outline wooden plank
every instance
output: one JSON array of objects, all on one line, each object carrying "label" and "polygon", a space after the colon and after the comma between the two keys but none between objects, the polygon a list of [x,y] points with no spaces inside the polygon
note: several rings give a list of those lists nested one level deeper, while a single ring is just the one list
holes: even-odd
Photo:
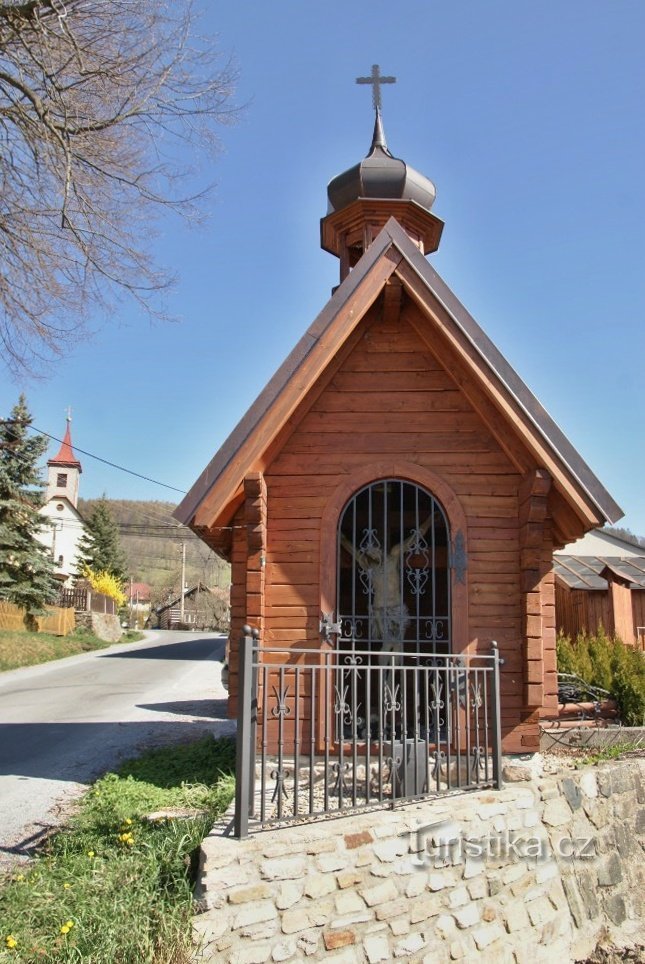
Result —
[{"label": "wooden plank", "polygon": [[391,410],[374,414],[368,413],[342,412],[330,413],[318,412],[309,412],[302,422],[301,431],[308,435],[318,433],[328,433],[336,435],[345,433],[372,434],[408,433],[413,432],[431,434],[447,433],[460,435],[473,434],[481,431],[481,419],[473,412],[448,412],[416,413],[405,410]]},{"label": "wooden plank", "polygon": [[353,392],[325,392],[311,408],[311,412],[331,414],[341,412],[368,413],[402,411],[413,413],[456,412],[472,412],[472,405],[457,391],[440,390],[431,392],[423,391],[411,391],[403,393],[387,392],[382,394]]},{"label": "wooden plank", "polygon": [[418,453],[434,452],[451,453],[455,452],[484,453],[495,449],[496,445],[486,432],[466,432],[460,433],[434,433],[408,432],[396,434],[363,433],[358,438],[352,434],[310,433],[293,435],[285,447],[285,451],[294,454],[326,455],[330,453],[363,453],[383,458],[399,456],[408,457],[413,453],[418,457]]},{"label": "wooden plank", "polygon": [[[508,473],[508,460],[499,450],[479,451],[476,464],[473,464],[472,453],[457,451],[435,455],[431,453],[415,453],[415,460],[421,467],[439,470],[449,484],[460,475],[470,480],[474,475],[481,476],[484,472],[487,478],[491,479],[498,474],[506,477]],[[287,451],[282,451],[271,466],[271,477],[291,477],[304,476],[315,480],[330,476],[337,480],[339,476],[348,475],[355,469],[363,465],[365,461],[363,454],[349,451],[337,456],[331,452],[323,462]]]},{"label": "wooden plank", "polygon": [[338,392],[380,393],[399,392],[442,392],[455,389],[455,381],[444,371],[432,371],[421,371],[384,373],[376,380],[370,372],[338,372],[331,381],[330,388]]},{"label": "wooden plank", "polygon": [[314,605],[319,603],[320,595],[318,586],[271,585],[267,590],[267,605],[272,606],[307,605]]},{"label": "wooden plank", "polygon": [[416,345],[408,351],[396,350],[385,352],[373,352],[365,351],[363,346],[359,344],[344,361],[338,373],[355,372],[372,372],[379,373],[420,371],[433,373],[442,371],[432,357],[426,351],[421,341],[417,340]]}]

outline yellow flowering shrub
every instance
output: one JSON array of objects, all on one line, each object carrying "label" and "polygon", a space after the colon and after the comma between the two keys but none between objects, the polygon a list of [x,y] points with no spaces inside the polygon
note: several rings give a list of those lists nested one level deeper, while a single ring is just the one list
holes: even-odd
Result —
[{"label": "yellow flowering shrub", "polygon": [[88,581],[93,590],[115,600],[118,606],[121,607],[125,605],[127,597],[122,588],[120,581],[113,575],[105,571],[94,572],[89,566],[85,566],[83,573],[84,578]]}]

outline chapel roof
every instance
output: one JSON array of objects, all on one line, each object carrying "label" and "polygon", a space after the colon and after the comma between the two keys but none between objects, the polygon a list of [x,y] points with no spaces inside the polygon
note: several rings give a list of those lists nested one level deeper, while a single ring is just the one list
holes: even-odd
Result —
[{"label": "chapel roof", "polygon": [[623,512],[534,395],[419,250],[394,217],[390,219],[352,271],[344,279],[320,313],[175,510],[175,517],[202,534],[211,525],[232,519],[232,509],[245,475],[256,465],[321,374],[385,288],[389,278],[396,275],[409,295],[420,307],[432,325],[440,314],[451,332],[469,354],[473,375],[492,391],[506,423],[541,460],[550,463],[556,488],[566,489],[569,500],[577,501],[587,528],[621,518]]}]

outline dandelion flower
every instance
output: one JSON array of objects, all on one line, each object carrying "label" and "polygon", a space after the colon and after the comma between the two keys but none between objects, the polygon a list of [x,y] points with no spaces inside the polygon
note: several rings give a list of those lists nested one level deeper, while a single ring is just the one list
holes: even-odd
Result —
[{"label": "dandelion flower", "polygon": [[71,888],[71,884],[67,882],[64,882],[63,887],[66,890]]},{"label": "dandelion flower", "polygon": [[124,823],[124,824],[129,826],[130,825],[132,824],[132,819],[128,817],[129,818],[125,818]]},{"label": "dandelion flower", "polygon": [[7,948],[12,950],[16,948],[18,942],[15,937],[11,933],[5,937],[5,944]]},{"label": "dandelion flower", "polygon": [[90,858],[94,858],[95,857],[95,853],[93,850],[89,850],[86,855]]},{"label": "dandelion flower", "polygon": [[64,935],[66,935],[70,930],[70,928],[65,924],[60,927],[60,933]]}]

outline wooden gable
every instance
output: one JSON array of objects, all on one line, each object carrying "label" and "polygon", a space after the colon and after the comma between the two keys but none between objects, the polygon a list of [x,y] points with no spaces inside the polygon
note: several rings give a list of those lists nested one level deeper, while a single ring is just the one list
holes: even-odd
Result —
[{"label": "wooden gable", "polygon": [[[622,512],[546,412],[394,219],[390,221],[342,284],[176,510],[175,515],[226,556],[230,551],[230,536],[226,534],[235,513],[243,501],[243,479],[249,472],[265,470],[320,387],[342,360],[356,330],[377,300],[382,299],[380,311],[395,315],[414,329],[425,346],[443,363],[520,474],[537,464],[547,470],[553,479],[551,506],[556,528],[554,545],[564,545],[594,526],[621,518]],[[361,383],[370,380],[366,372]]]}]

